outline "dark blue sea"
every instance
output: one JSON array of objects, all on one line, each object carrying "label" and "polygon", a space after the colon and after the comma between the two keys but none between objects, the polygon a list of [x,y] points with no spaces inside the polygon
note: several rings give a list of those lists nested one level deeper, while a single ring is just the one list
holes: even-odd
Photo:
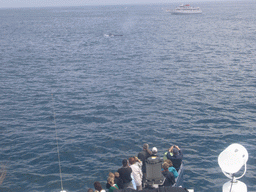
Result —
[{"label": "dark blue sea", "polygon": [[[0,192],[58,192],[61,188],[57,144],[59,149],[63,188],[69,192],[83,192],[93,185],[94,181],[100,181],[104,187],[109,172],[115,172],[121,165],[122,159],[137,155],[141,150],[144,143],[157,147],[160,157],[172,145],[177,145],[183,150],[185,167],[184,187],[193,189],[197,192],[218,192],[222,190],[222,185],[229,180],[221,171],[218,164],[218,155],[228,146],[233,143],[240,143],[248,150],[249,156],[247,171],[241,181],[247,184],[248,192],[256,191],[256,159],[255,155],[256,143],[256,17],[256,1],[223,1],[191,4],[204,10],[202,15],[172,15],[165,9],[173,9],[180,4],[99,6],[39,8],[0,9],[0,107],[0,164],[7,174],[0,188]],[[56,127],[54,122],[55,113]]]}]

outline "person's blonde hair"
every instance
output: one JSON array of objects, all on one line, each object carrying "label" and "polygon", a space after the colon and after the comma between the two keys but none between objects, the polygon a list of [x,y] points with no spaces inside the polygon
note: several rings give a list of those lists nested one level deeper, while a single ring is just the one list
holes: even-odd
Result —
[{"label": "person's blonde hair", "polygon": [[111,185],[115,184],[114,183],[114,178],[110,177],[108,177],[107,182]]},{"label": "person's blonde hair", "polygon": [[114,179],[115,175],[115,174],[111,172],[109,172],[109,177],[113,177]]}]

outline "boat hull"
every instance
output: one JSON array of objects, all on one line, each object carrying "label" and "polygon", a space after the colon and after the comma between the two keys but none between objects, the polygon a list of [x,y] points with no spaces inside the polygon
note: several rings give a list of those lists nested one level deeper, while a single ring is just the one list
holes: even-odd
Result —
[{"label": "boat hull", "polygon": [[183,182],[184,178],[183,180],[184,170],[184,163],[182,163],[178,172],[178,176],[175,180],[175,185],[174,183],[173,187],[178,187],[183,186]]},{"label": "boat hull", "polygon": [[171,14],[178,15],[184,15],[197,14],[202,14],[202,11],[172,11]]}]

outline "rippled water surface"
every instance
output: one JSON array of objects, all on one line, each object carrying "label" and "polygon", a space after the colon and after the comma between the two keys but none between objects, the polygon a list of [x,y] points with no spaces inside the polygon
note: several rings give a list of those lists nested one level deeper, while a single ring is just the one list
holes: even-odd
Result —
[{"label": "rippled water surface", "polygon": [[1,66],[0,81],[0,145],[0,165],[6,166],[7,174],[0,191],[22,192],[27,191],[60,191],[60,180],[54,120],[55,111],[64,190],[78,192],[86,191],[97,180],[105,184],[109,171],[116,171],[121,165],[122,159],[137,155],[144,142],[149,143],[150,147],[156,146],[162,155],[172,143],[178,145],[183,149],[185,166],[184,186],[200,192],[207,191],[221,191],[221,187],[228,179],[222,174],[217,162],[218,155],[230,144],[238,142],[247,148],[249,155],[247,174],[241,179],[248,187],[248,191],[256,191],[255,125],[256,103],[255,97],[256,79],[256,1],[233,2],[232,4],[225,2],[195,4],[203,10],[202,15],[172,15],[164,10],[175,8],[176,4],[165,5],[76,7],[60,8],[0,9],[0,62]]}]

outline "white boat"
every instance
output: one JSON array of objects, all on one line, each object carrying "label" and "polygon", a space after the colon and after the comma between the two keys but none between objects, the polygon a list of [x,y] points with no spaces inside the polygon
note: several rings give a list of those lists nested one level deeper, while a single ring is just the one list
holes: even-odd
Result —
[{"label": "white boat", "polygon": [[188,4],[185,5],[181,4],[180,6],[176,8],[172,11],[171,10],[171,14],[201,14],[202,12],[202,10],[198,7],[192,7]]}]

